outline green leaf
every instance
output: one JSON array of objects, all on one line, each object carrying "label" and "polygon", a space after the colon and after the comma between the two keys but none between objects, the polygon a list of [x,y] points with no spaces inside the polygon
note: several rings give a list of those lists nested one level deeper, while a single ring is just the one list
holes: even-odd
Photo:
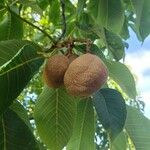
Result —
[{"label": "green leaf", "polygon": [[124,47],[122,39],[117,35],[107,30],[105,30],[105,38],[106,38],[105,40],[107,43],[108,48],[111,52],[116,60],[118,61],[124,57],[125,55]]},{"label": "green leaf", "polygon": [[3,20],[4,16],[4,15],[6,12],[6,10],[2,7],[0,5],[0,22]]},{"label": "green leaf", "polygon": [[49,3],[49,0],[36,0],[37,3],[40,8],[44,10],[46,9]]},{"label": "green leaf", "polygon": [[[36,1],[26,0],[18,0],[19,2],[20,3],[24,5],[25,6],[30,6],[34,4],[34,6],[37,2]],[[37,1],[38,1],[39,0],[37,0]]]},{"label": "green leaf", "polygon": [[71,36],[72,36],[73,32],[73,31],[77,30],[76,27],[75,22],[74,21],[70,21],[67,25],[67,29],[65,35],[66,37]]},{"label": "green leaf", "polygon": [[4,111],[5,111],[7,107],[11,104],[13,100],[17,98],[22,91],[33,76],[34,75],[38,72],[39,68],[42,64],[43,62],[43,58],[37,54],[37,48],[30,45],[26,45],[21,49],[19,51],[11,60],[11,61],[4,66],[3,67],[0,71],[0,91],[2,91],[0,95],[0,114]]},{"label": "green leaf", "polygon": [[1,14],[1,9],[5,8],[4,7],[3,4],[4,6],[4,0],[1,0],[0,3],[0,12]]},{"label": "green leaf", "polygon": [[137,92],[136,94],[136,89],[134,77],[133,76],[129,69],[123,64],[119,62],[109,61],[107,61],[106,64],[108,68],[109,72],[110,79],[111,77],[122,89],[130,98],[135,99]]},{"label": "green leaf", "polygon": [[149,150],[150,148],[150,120],[143,115],[139,110],[130,106],[128,106],[127,109],[127,118],[125,128],[134,145],[136,150]]},{"label": "green leaf", "polygon": [[139,1],[135,0],[131,0],[133,8],[134,8],[136,15],[136,25],[140,35],[141,36],[143,41],[144,41],[144,40],[150,33],[150,17],[149,19],[150,13],[150,1],[148,0],[141,0]]},{"label": "green leaf", "polygon": [[82,99],[78,104],[77,108],[77,112],[76,121],[74,127],[73,134],[67,146],[67,150],[95,150],[94,138],[95,132],[95,124],[94,113],[93,106],[91,98],[85,98],[87,99]]},{"label": "green leaf", "polygon": [[83,11],[86,5],[86,0],[79,0],[77,6],[77,16],[81,16],[80,15]]},{"label": "green leaf", "polygon": [[99,27],[95,25],[97,24],[93,24],[93,20],[89,14],[84,12],[84,13],[81,14],[80,17],[79,16],[76,22],[76,26],[78,27],[79,30],[80,28],[79,33],[81,35],[85,38],[89,38],[93,40],[97,39],[98,38],[99,38],[97,34],[98,31],[99,33]]},{"label": "green leaf", "polygon": [[77,27],[82,30],[91,32],[92,31],[88,31],[92,29],[93,25],[92,19],[91,18],[88,14],[84,12],[85,13],[82,13],[76,22]]},{"label": "green leaf", "polygon": [[98,56],[103,60],[105,60],[105,56],[102,51],[97,45],[93,44],[92,44],[90,49],[92,53]]},{"label": "green leaf", "polygon": [[75,18],[74,14],[75,16],[76,10],[76,6],[71,2],[73,1],[68,0],[64,0],[65,4],[66,12],[65,10],[66,14],[67,17],[69,14],[66,13],[71,13],[70,14],[72,17],[72,14]]},{"label": "green leaf", "polygon": [[109,30],[113,32],[118,33],[121,31],[124,21],[124,11],[123,7],[122,2],[121,0],[90,0],[88,8],[89,13],[95,21],[100,27],[102,26]]},{"label": "green leaf", "polygon": [[49,16],[50,23],[51,22],[55,25],[59,25],[60,23],[60,4],[58,0],[53,1],[55,0],[51,1],[50,3],[50,7]]},{"label": "green leaf", "polygon": [[93,95],[93,99],[94,105],[96,109],[96,111],[100,121],[105,129],[106,129],[111,139],[114,140],[114,139],[123,129],[125,123],[126,117],[126,107],[125,102],[121,94],[117,91],[113,89],[105,88],[100,90]]},{"label": "green leaf", "polygon": [[72,134],[74,121],[75,120],[76,110],[76,106],[75,101],[77,101],[76,98],[69,96],[64,89],[51,89],[47,87],[45,87],[39,98],[38,102],[36,104],[34,117],[35,115],[35,121],[39,135],[48,148],[52,150],[60,150],[66,145],[70,138]]},{"label": "green leaf", "polygon": [[[8,108],[6,112],[1,116],[0,121],[0,149],[3,150],[26,150],[24,149],[33,150],[38,150],[38,146],[36,141],[29,127],[26,123],[27,121],[28,123],[29,125],[29,119],[27,120],[27,114],[25,109],[18,103],[20,102],[17,102],[13,104],[11,108]],[[20,108],[20,111],[19,112],[15,110],[16,106],[16,104],[19,110]],[[22,119],[23,118],[25,119]]]},{"label": "green leaf", "polygon": [[23,122],[28,126],[31,131],[32,131],[32,129],[31,125],[29,121],[29,116],[28,118],[27,112],[24,107],[19,103],[21,102],[16,101],[8,108],[14,111],[18,116],[21,120],[22,119]]},{"label": "green leaf", "polygon": [[127,142],[127,137],[126,133],[122,131],[115,139],[111,144],[111,150],[127,150],[127,144],[128,140]]},{"label": "green leaf", "polygon": [[17,17],[12,14],[8,13],[7,16],[6,15],[0,23],[0,41],[12,39],[22,39],[23,35],[23,25],[22,21],[20,21]]},{"label": "green leaf", "polygon": [[[30,1],[32,0],[18,0],[22,7],[22,4],[24,8],[26,8],[30,7],[32,11],[32,13],[35,13],[41,16],[43,15],[43,10],[45,10],[48,5],[48,4],[47,0],[43,0],[43,3],[42,0],[34,0]],[[39,1],[40,1],[42,2],[40,3]],[[33,18],[35,19],[34,16]]]},{"label": "green leaf", "polygon": [[[102,51],[97,45],[93,44],[92,44],[90,48],[91,53],[92,53],[98,56],[103,60],[105,60],[105,56]],[[86,47],[85,45],[76,45],[75,48],[79,51],[83,53],[85,53]]]},{"label": "green leaf", "polygon": [[4,0],[1,0],[0,3],[0,4],[4,4]]},{"label": "green leaf", "polygon": [[124,21],[123,27],[120,34],[122,38],[126,40],[130,37],[129,33],[128,24],[129,26],[127,16]]},{"label": "green leaf", "polygon": [[24,41],[20,40],[9,40],[7,41],[0,41],[0,66],[1,66],[5,63],[9,61],[13,56],[14,58],[14,56],[24,45],[31,44],[31,42],[23,40]]}]

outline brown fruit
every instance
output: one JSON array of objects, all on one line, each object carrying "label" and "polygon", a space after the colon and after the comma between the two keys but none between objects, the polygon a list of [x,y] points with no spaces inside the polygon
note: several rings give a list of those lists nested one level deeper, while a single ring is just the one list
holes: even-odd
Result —
[{"label": "brown fruit", "polygon": [[54,56],[53,56],[48,59],[43,72],[43,76],[46,84],[50,87],[56,88],[60,87],[64,85],[63,78],[64,80],[64,75],[69,65],[69,61],[67,57],[63,55],[56,55]]},{"label": "brown fruit", "polygon": [[65,74],[64,79],[64,83],[69,94],[76,96],[89,96],[95,92],[106,82],[108,75],[107,69],[105,65],[100,58],[95,55],[93,55],[88,53],[83,55],[82,55],[74,60],[69,66]]}]

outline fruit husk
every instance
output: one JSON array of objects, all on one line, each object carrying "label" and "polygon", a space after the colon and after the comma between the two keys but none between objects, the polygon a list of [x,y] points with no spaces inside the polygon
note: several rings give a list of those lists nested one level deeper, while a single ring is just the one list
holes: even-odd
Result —
[{"label": "fruit husk", "polygon": [[55,55],[53,56],[48,59],[47,60],[46,64],[43,71],[43,76],[45,83],[49,86],[47,87],[57,88],[62,87],[64,84],[64,75],[69,65],[69,61],[67,57],[63,55]]},{"label": "fruit husk", "polygon": [[89,96],[93,94],[95,92],[102,87],[103,84],[107,81],[108,73],[107,68],[103,62],[98,56],[88,53],[86,54],[84,54],[75,59],[69,66],[65,74],[64,79],[64,83],[67,90],[69,94],[76,96]]}]

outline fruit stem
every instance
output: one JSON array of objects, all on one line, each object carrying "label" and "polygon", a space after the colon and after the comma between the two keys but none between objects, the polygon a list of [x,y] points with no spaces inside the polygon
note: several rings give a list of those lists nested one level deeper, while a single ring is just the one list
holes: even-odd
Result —
[{"label": "fruit stem", "polygon": [[90,53],[91,46],[92,42],[89,38],[86,43],[86,52],[89,53]]}]

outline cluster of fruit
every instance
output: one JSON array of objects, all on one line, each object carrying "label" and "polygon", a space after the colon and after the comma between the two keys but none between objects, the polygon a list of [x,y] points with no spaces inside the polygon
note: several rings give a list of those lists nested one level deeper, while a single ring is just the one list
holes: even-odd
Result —
[{"label": "cluster of fruit", "polygon": [[49,58],[46,63],[43,73],[44,79],[47,85],[52,88],[58,88],[64,85],[66,89],[70,95],[77,96],[89,96],[95,92],[102,87],[102,86],[106,81],[108,76],[108,72],[106,67],[102,60],[97,56],[89,53],[87,53],[78,57],[78,56],[74,54],[68,55],[70,56],[60,55],[55,55]]}]

